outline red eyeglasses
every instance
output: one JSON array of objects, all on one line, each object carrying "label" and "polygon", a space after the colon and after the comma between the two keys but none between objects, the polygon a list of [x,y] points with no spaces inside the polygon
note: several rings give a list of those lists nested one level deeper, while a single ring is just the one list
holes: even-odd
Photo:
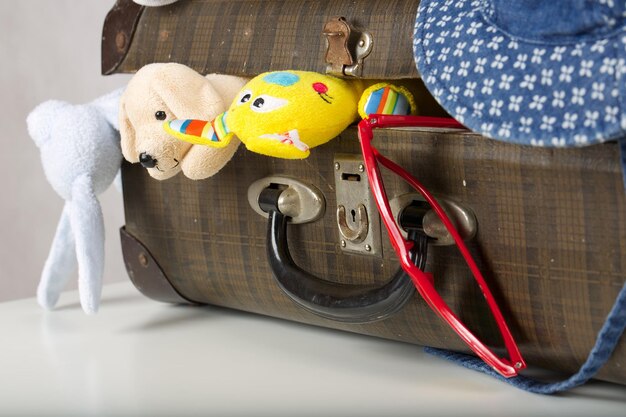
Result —
[{"label": "red eyeglasses", "polygon": [[[466,129],[454,119],[448,118],[413,116],[371,115],[359,123],[358,130],[361,147],[369,182],[384,224],[388,230],[391,242],[403,268],[411,278],[418,291],[427,303],[459,336],[476,354],[496,371],[506,378],[516,376],[526,365],[500,310],[480,271],[457,230],[443,209],[423,185],[403,168],[385,157],[371,144],[374,128],[413,127]],[[498,357],[465,326],[437,292],[433,284],[432,274],[423,272],[411,261],[409,253],[413,245],[411,241],[404,239],[399,227],[395,221],[384,186],[378,163],[398,175],[422,195],[440,219],[452,237],[479,286],[495,319],[510,359]]]}]

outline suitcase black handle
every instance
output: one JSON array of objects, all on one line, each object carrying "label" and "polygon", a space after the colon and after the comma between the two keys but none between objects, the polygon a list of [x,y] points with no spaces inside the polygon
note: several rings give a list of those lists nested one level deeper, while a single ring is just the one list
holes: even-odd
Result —
[{"label": "suitcase black handle", "polygon": [[[259,197],[259,206],[269,214],[267,237],[267,250],[270,267],[279,286],[292,300],[305,309],[320,316],[337,321],[352,323],[365,323],[384,319],[399,311],[414,294],[416,288],[401,267],[389,281],[380,286],[366,285],[350,285],[323,280],[302,269],[293,261],[288,247],[287,232],[288,216],[282,214],[278,208],[278,200],[281,190],[267,188]],[[411,259],[421,269],[425,268],[428,239],[426,235],[413,230],[408,233],[415,244],[411,254]]]}]

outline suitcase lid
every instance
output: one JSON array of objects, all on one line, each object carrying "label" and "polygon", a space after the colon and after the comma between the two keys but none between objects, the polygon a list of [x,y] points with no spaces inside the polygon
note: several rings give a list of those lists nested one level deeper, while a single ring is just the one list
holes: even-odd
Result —
[{"label": "suitcase lid", "polygon": [[[328,54],[335,63],[331,68],[336,73],[343,60],[349,60],[341,45],[347,45],[353,56],[358,52],[366,55],[356,69],[346,71],[359,77],[393,79],[418,77],[412,54],[412,33],[419,0],[362,0],[344,1],[322,0],[258,0],[254,1],[220,0],[188,0],[161,7],[148,7],[138,6],[130,0],[118,0],[105,19],[102,44],[102,74],[133,73],[146,64],[157,62],[177,62],[186,65],[203,74],[215,72],[250,77],[266,71],[292,69],[327,72],[327,45],[333,46]],[[345,27],[337,17],[343,17],[352,29],[348,34],[340,31]]]}]

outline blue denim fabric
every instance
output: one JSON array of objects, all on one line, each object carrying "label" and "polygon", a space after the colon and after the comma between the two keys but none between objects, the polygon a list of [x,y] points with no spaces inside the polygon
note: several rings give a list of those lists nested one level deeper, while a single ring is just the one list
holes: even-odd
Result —
[{"label": "blue denim fabric", "polygon": [[[416,65],[428,89],[448,112],[467,127],[488,137],[509,142],[542,146],[583,146],[610,140],[619,140],[621,167],[626,168],[626,0],[422,0],[418,10],[413,43]],[[562,382],[544,384],[521,376],[506,381],[530,392],[552,393],[577,386],[593,376],[609,357],[623,333],[626,325],[626,283],[619,296],[586,362],[577,374]],[[429,352],[447,358],[465,366],[500,377],[478,358],[443,350],[428,348]],[[623,168],[625,188],[626,172]]]},{"label": "blue denim fabric", "polygon": [[611,310],[597,336],[596,341],[586,360],[577,372],[565,380],[554,382],[544,382],[520,375],[509,379],[503,377],[480,359],[474,356],[441,349],[426,347],[426,352],[449,360],[465,367],[485,373],[526,391],[542,394],[552,394],[569,390],[585,383],[590,379],[594,377],[610,358],[622,337],[626,328],[626,282],[622,288]]},{"label": "blue denim fabric", "polygon": [[448,112],[467,127],[488,137],[514,143],[542,146],[582,146],[626,136],[626,2],[622,0],[473,0],[423,0],[419,6],[414,35],[414,52],[416,64],[428,89]]}]

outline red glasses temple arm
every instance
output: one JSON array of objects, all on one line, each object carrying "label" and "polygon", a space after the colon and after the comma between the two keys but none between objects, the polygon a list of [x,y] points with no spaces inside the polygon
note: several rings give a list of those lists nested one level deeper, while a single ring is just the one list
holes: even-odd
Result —
[{"label": "red glasses temple arm", "polygon": [[469,130],[456,120],[452,118],[446,117],[414,116],[394,115],[372,114],[366,119],[371,127],[384,127],[388,128],[401,127],[441,128],[444,128]]},{"label": "red glasses temple arm", "polygon": [[480,270],[458,232],[443,209],[428,191],[404,169],[385,157],[379,154],[378,160],[386,167],[402,177],[420,192],[436,213],[448,231],[453,237],[457,246],[473,275],[493,314],[512,362],[520,369],[523,363],[522,357],[503,316]]},{"label": "red glasses temple arm", "polygon": [[[525,364],[511,333],[481,273],[457,231],[439,204],[421,184],[405,170],[379,153],[370,143],[373,138],[372,127],[402,127],[406,126],[445,127],[463,128],[460,124],[452,119],[442,118],[431,118],[419,116],[397,116],[376,115],[359,123],[359,135],[365,163],[368,170],[368,179],[371,183],[382,218],[391,236],[392,243],[401,259],[403,266],[415,283],[420,293],[428,303],[457,333],[472,349],[480,357],[502,375],[509,377],[517,374],[517,370],[523,369]],[[454,240],[471,270],[492,312],[497,323],[513,366],[508,361],[498,358],[467,329],[454,314],[436,292],[427,275],[410,263],[405,256],[409,249],[393,219],[379,171],[376,165],[377,160],[393,172],[399,175],[422,194],[442,221]]]}]

